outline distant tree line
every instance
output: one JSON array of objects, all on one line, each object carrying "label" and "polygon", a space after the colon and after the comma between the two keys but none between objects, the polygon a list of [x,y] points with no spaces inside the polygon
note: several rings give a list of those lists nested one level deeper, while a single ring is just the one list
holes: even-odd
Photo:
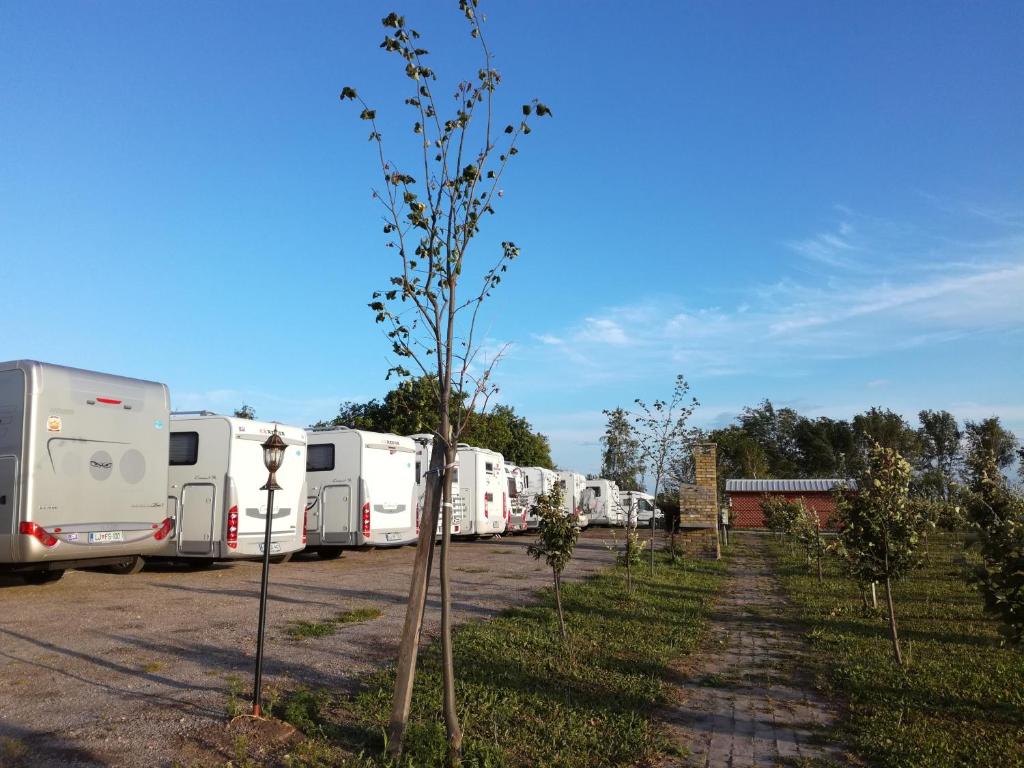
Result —
[{"label": "distant tree line", "polygon": [[[347,401],[340,404],[338,414],[329,419],[319,421],[312,426],[316,428],[338,426],[403,435],[432,432],[438,428],[439,420],[435,387],[426,376],[404,380],[381,399],[374,399],[364,402]],[[469,415],[467,428],[460,438],[466,443],[500,452],[507,461],[522,466],[535,466],[554,468],[548,438],[534,430],[526,418],[517,414],[513,406],[497,405],[484,412],[474,412]],[[452,419],[464,417],[467,404],[465,394],[452,393]]]}]

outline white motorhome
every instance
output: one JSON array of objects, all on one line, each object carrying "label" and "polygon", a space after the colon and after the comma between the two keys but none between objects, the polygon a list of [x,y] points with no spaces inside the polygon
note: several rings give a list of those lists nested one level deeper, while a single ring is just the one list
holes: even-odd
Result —
[{"label": "white motorhome", "polygon": [[416,445],[412,438],[391,434],[343,428],[310,431],[307,467],[308,500],[307,505],[307,546],[325,558],[337,557],[343,548],[360,546],[393,547],[414,543],[417,537],[415,461]]},{"label": "white motorhome", "polygon": [[59,579],[66,568],[109,565],[124,574],[142,568],[142,557],[160,549],[172,526],[166,506],[169,399],[167,385],[27,360],[0,363],[0,569],[24,571],[28,580],[38,583]]},{"label": "white motorhome", "polygon": [[466,444],[458,444],[459,480],[460,494],[465,504],[465,515],[459,536],[475,536],[501,534],[506,530],[508,513],[508,489],[505,478],[503,456],[499,453],[488,449],[473,447]]},{"label": "white motorhome", "polygon": [[537,513],[537,500],[539,496],[549,494],[554,488],[558,480],[558,473],[550,469],[539,467],[522,467],[523,478],[523,493],[527,510],[527,527],[532,530],[539,527],[540,519]]},{"label": "white motorhome", "polygon": [[210,564],[219,560],[262,558],[267,516],[267,492],[263,489],[269,475],[263,459],[262,445],[276,428],[288,448],[276,477],[280,490],[275,490],[271,534],[271,556],[283,561],[305,546],[303,522],[305,498],[306,434],[302,428],[199,411],[172,413],[170,425],[170,448],[167,496],[168,512],[175,520],[175,528],[156,557]]},{"label": "white motorhome", "polygon": [[527,517],[530,510],[524,490],[524,474],[523,469],[513,464],[505,463],[505,475],[507,487],[508,508],[507,533],[525,533],[528,529],[528,521]]},{"label": "white motorhome", "polygon": [[637,491],[625,491],[620,494],[621,503],[625,516],[625,524],[629,527],[650,527],[652,517],[655,513],[654,497],[650,494]]},{"label": "white motorhome", "polygon": [[600,478],[586,481],[582,505],[589,520],[590,524],[607,526],[622,525],[625,517],[621,505],[619,488],[615,482],[607,479]]},{"label": "white motorhome", "polygon": [[586,484],[585,476],[579,473],[571,471],[560,471],[558,474],[560,487],[563,493],[563,509],[568,516],[576,514],[580,528],[586,528],[589,524],[589,519],[583,507],[583,497]]},{"label": "white motorhome", "polygon": [[[423,433],[410,436],[416,442],[416,463],[415,468],[416,490],[416,509],[417,531],[424,512],[424,502],[426,490],[426,474],[430,467],[434,437],[430,434]],[[465,517],[465,503],[460,495],[459,482],[458,454],[456,452],[455,465],[452,470],[451,490],[452,506],[451,535],[459,535],[462,531],[462,524]],[[443,530],[443,517],[440,508],[436,530],[436,537],[441,538]]]}]

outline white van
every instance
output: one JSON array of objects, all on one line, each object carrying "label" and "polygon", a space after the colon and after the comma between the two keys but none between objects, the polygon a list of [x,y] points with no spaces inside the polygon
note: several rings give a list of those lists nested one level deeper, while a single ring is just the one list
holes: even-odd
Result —
[{"label": "white van", "polygon": [[524,476],[523,469],[513,464],[505,463],[505,470],[508,504],[507,532],[516,534],[525,533],[528,529],[528,519],[529,507],[524,490]]},{"label": "white van", "polygon": [[[416,509],[417,531],[424,512],[424,503],[426,488],[426,474],[430,466],[433,447],[434,435],[421,433],[410,436],[416,442],[416,463],[415,468],[416,490]],[[466,513],[464,501],[460,495],[459,482],[458,454],[456,453],[455,462],[456,466],[452,468],[451,495],[453,505],[451,527],[451,535],[459,535],[462,531],[462,525]],[[436,531],[436,538],[441,539],[443,528],[443,516],[440,509]]]},{"label": "white van", "polygon": [[287,447],[282,464],[275,477],[281,489],[275,491],[271,535],[271,556],[283,561],[304,547],[304,515],[307,435],[302,428],[199,411],[173,413],[171,419],[167,510],[175,520],[175,530],[155,555],[159,557],[210,563],[221,560],[262,558],[267,514],[267,491],[261,490],[269,477],[264,463],[262,445],[276,428]]},{"label": "white van", "polygon": [[568,516],[576,515],[578,519],[578,524],[581,529],[589,526],[589,520],[583,507],[583,497],[586,484],[585,476],[579,473],[571,471],[559,471],[559,484],[563,493],[563,509]]},{"label": "white van", "polygon": [[337,557],[345,547],[370,546],[382,547],[407,545],[416,541],[418,525],[415,513],[416,489],[414,464],[416,460],[416,444],[411,438],[390,434],[343,428],[310,431],[307,466],[307,546],[325,558]]},{"label": "white van", "polygon": [[466,444],[458,444],[459,481],[460,495],[465,503],[466,512],[459,536],[476,536],[502,534],[506,530],[508,514],[508,489],[504,472],[504,461],[501,454],[488,449],[473,447]]},{"label": "white van", "polygon": [[42,583],[59,579],[67,568],[109,565],[121,572],[133,572],[142,567],[141,557],[160,549],[172,526],[166,506],[169,402],[168,388],[163,384],[27,360],[0,363],[0,569],[23,571],[30,582]]},{"label": "white van", "polygon": [[527,524],[529,529],[533,530],[539,527],[540,519],[537,513],[537,497],[551,493],[558,481],[558,473],[550,469],[539,467],[522,467],[521,470],[523,475],[522,479],[523,493],[528,510],[527,515]]},{"label": "white van", "polygon": [[638,491],[627,491],[620,494],[621,503],[625,514],[626,523],[629,527],[650,528],[651,519],[655,512],[654,497],[650,494]]},{"label": "white van", "polygon": [[607,479],[600,478],[586,481],[582,505],[591,525],[609,526],[622,525],[625,517],[621,505],[619,488],[615,482]]}]

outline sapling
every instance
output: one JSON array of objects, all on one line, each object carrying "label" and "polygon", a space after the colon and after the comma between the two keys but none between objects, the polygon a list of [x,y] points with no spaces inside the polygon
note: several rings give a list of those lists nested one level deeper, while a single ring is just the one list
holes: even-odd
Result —
[{"label": "sapling", "polygon": [[840,538],[845,561],[852,576],[862,585],[880,581],[885,585],[889,616],[889,626],[895,660],[902,668],[904,661],[899,639],[892,589],[893,582],[903,578],[921,564],[920,545],[931,523],[918,506],[911,503],[908,497],[911,474],[911,466],[896,450],[882,447],[875,443],[868,453],[866,466],[856,492],[844,492],[838,496],[837,510],[840,523]]},{"label": "sapling", "polygon": [[557,483],[549,494],[539,496],[537,500],[537,513],[540,518],[537,541],[528,547],[528,554],[539,560],[542,556],[552,570],[554,591],[560,634],[563,642],[568,641],[561,598],[561,576],[572,557],[580,532],[577,515],[566,515],[562,508],[562,491]]}]

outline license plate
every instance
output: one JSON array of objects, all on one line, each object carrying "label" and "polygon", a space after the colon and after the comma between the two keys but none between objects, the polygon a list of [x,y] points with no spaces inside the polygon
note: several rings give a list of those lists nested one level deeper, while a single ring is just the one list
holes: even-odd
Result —
[{"label": "license plate", "polygon": [[398,541],[401,537],[401,533],[386,533],[385,535],[386,541]]},{"label": "license plate", "polygon": [[[281,551],[281,542],[272,542],[270,549],[271,553],[276,553]],[[263,554],[264,551],[264,544],[260,543],[258,546],[258,551]]]},{"label": "license plate", "polygon": [[103,531],[99,532],[90,532],[88,536],[89,543],[115,543],[124,541],[124,535],[123,531]]}]

